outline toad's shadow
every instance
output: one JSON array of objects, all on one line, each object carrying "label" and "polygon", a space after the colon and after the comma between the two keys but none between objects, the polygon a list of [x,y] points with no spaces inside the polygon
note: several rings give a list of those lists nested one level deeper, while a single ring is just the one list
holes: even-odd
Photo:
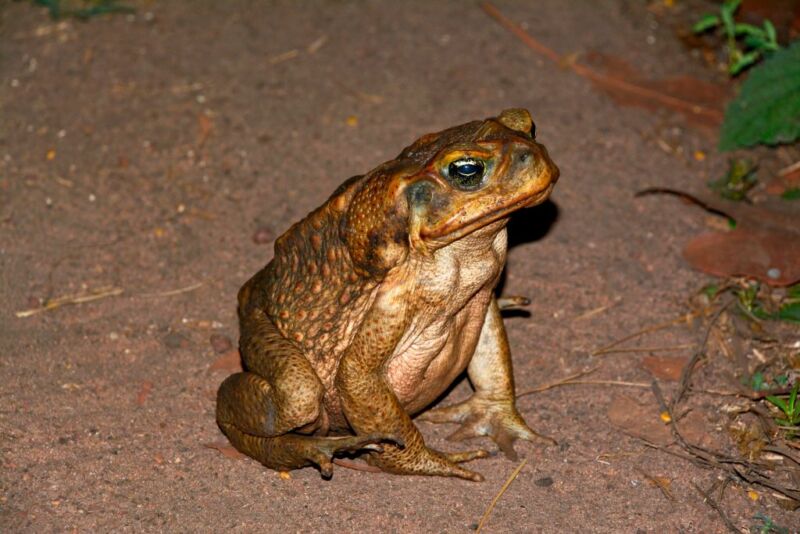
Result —
[{"label": "toad's shadow", "polygon": [[[513,214],[508,224],[508,250],[512,248],[542,239],[550,230],[559,218],[559,207],[549,199],[543,203],[535,207],[521,210]],[[513,309],[502,312],[504,317],[530,316],[529,311],[522,309]],[[507,273],[507,269],[504,269],[495,291],[496,296],[503,296]],[[520,295],[526,297],[528,295]]]}]

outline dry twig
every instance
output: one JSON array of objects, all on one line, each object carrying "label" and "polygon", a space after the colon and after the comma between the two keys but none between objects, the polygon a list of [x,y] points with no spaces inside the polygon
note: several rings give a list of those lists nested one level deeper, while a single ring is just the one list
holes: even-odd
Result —
[{"label": "dry twig", "polygon": [[681,316],[670,321],[650,326],[628,335],[594,351],[590,354],[593,356],[600,354],[606,353],[611,349],[625,342],[643,335],[668,328],[678,324],[686,322],[687,323],[697,316],[698,312],[693,312]]},{"label": "dry twig", "polygon": [[677,406],[680,402],[688,389],[692,374],[697,363],[701,358],[706,356],[706,350],[711,332],[717,321],[726,310],[732,304],[733,300],[729,300],[713,315],[707,327],[702,344],[682,370],[678,389],[670,405],[670,412],[674,411]]},{"label": "dry twig", "polygon": [[574,385],[604,385],[628,387],[649,388],[649,384],[633,382],[609,380],[580,380],[580,378],[596,371],[599,368],[595,368],[577,373],[566,378],[525,391],[516,395],[517,398],[537,393],[558,387]]},{"label": "dry twig", "polygon": [[597,351],[593,353],[594,356],[618,353],[628,353],[651,352],[666,352],[682,350],[693,347],[693,344],[681,344],[679,345],[664,347],[645,347],[623,348],[615,349],[613,348],[606,350]]},{"label": "dry twig", "polygon": [[500,498],[505,492],[513,481],[518,475],[527,462],[525,458],[511,474],[505,482],[496,496],[492,500],[489,506],[484,513],[476,529],[476,533],[480,533],[483,527]]},{"label": "dry twig", "polygon": [[710,492],[706,492],[695,483],[693,485],[703,498],[706,504],[717,512],[724,523],[729,530],[737,534],[742,534],[742,531],[737,528],[727,516],[718,503],[711,497]]},{"label": "dry twig", "polygon": [[150,293],[139,295],[142,298],[155,298],[172,296],[196,290],[202,286],[204,282],[199,282],[194,284],[177,289],[158,292]]},{"label": "dry twig", "polygon": [[39,313],[51,310],[68,305],[76,305],[122,294],[124,290],[118,287],[106,286],[84,293],[64,296],[49,300],[39,307],[15,312],[16,317],[21,318],[29,317]]},{"label": "dry twig", "polygon": [[626,93],[658,103],[664,106],[693,114],[699,116],[704,116],[721,123],[723,116],[720,111],[661,92],[654,89],[600,73],[590,68],[573,61],[564,61],[561,56],[535,39],[521,27],[505,16],[499,9],[489,2],[485,2],[480,5],[486,13],[530,48],[542,55],[552,62],[560,66],[566,66],[571,69],[577,74],[598,84]]}]

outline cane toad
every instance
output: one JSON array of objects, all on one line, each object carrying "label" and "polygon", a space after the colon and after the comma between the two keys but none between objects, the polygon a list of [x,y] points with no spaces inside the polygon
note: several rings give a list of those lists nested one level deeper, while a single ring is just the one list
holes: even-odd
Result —
[{"label": "cane toad", "polygon": [[411,418],[435,400],[466,369],[475,392],[470,399],[459,404],[429,411],[422,416],[429,421],[461,423],[452,439],[488,436],[511,458],[515,439],[532,440],[536,435],[517,412],[509,346],[494,291],[506,259],[506,224],[512,212],[542,202],[550,193],[560,173],[534,135],[534,124],[527,110],[510,108],[495,118],[471,122],[422,137],[392,159],[366,174],[345,181],[328,200],[276,240],[273,260],[243,285],[239,293],[240,349],[245,371],[228,377],[218,390],[217,423],[236,448],[273,469],[287,470],[315,464],[326,478],[331,476],[333,456],[363,452],[368,463],[390,473],[453,476],[478,481],[483,477],[459,464],[488,455],[485,450],[445,453],[428,448]]}]

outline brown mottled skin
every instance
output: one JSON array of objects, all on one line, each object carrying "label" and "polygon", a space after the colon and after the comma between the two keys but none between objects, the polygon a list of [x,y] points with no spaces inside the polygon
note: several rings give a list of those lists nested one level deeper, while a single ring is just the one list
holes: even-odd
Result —
[{"label": "brown mottled skin", "polygon": [[539,203],[548,196],[559,175],[543,146],[534,141],[532,119],[525,109],[504,110],[499,117],[468,123],[420,138],[397,157],[365,175],[346,180],[324,204],[288,230],[276,241],[274,259],[243,286],[239,294],[240,345],[245,371],[228,377],[218,391],[217,422],[236,448],[273,469],[287,470],[315,464],[327,478],[331,475],[333,455],[367,451],[367,461],[385,471],[400,474],[455,476],[477,481],[483,478],[458,464],[488,455],[484,450],[444,454],[427,447],[411,418],[435,400],[465,368],[476,392],[468,401],[424,413],[426,421],[462,423],[453,439],[490,436],[507,455],[514,458],[513,441],[536,437],[515,408],[514,385],[508,343],[494,291],[506,259],[506,222],[513,211]]}]

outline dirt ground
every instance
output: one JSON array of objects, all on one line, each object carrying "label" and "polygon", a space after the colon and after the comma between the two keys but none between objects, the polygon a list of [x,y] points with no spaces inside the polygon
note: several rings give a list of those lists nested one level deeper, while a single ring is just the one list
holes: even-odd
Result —
[{"label": "dirt ground", "polygon": [[[560,442],[516,445],[526,463],[488,517],[485,532],[725,532],[726,526],[693,486],[708,488],[720,475],[654,449],[609,422],[639,406],[643,425],[662,425],[641,352],[591,357],[592,349],[686,312],[685,299],[711,279],[691,270],[681,257],[682,245],[705,225],[697,210],[672,201],[633,197],[640,188],[659,184],[690,189],[725,170],[712,130],[692,128],[680,114],[621,107],[582,78],[528,49],[474,2],[131,2],[137,13],[56,22],[28,2],[0,2],[0,398],[0,529],[6,532],[252,532],[471,532],[517,465],[498,455],[469,465],[486,476],[485,482],[383,475],[337,467],[329,482],[311,468],[293,472],[287,481],[251,460],[233,459],[206,445],[224,440],[214,421],[214,394],[228,369],[211,369],[226,336],[236,343],[235,294],[242,283],[272,257],[272,239],[320,203],[345,179],[393,157],[420,134],[523,106],[534,113],[539,137],[562,170],[552,201],[515,217],[503,292],[531,297],[530,313],[506,318],[519,392],[598,366],[591,379],[646,384],[563,386],[520,398],[518,405],[531,426]],[[597,52],[624,59],[648,76],[715,76],[685,49],[649,2],[541,0],[526,2],[497,0],[501,11],[560,54]],[[790,530],[800,523],[797,513],[782,510],[764,489],[730,484],[718,504],[740,530],[751,529],[759,512]],[[699,438],[727,447],[723,413],[698,408]],[[650,347],[698,344],[703,329],[677,327],[647,337]],[[95,292],[102,298],[19,318],[14,312],[39,307],[48,299]],[[418,423],[430,446],[451,450],[467,446],[444,440],[453,428]],[[462,379],[442,403],[466,398],[470,386]],[[660,380],[667,395],[677,382]]]}]

